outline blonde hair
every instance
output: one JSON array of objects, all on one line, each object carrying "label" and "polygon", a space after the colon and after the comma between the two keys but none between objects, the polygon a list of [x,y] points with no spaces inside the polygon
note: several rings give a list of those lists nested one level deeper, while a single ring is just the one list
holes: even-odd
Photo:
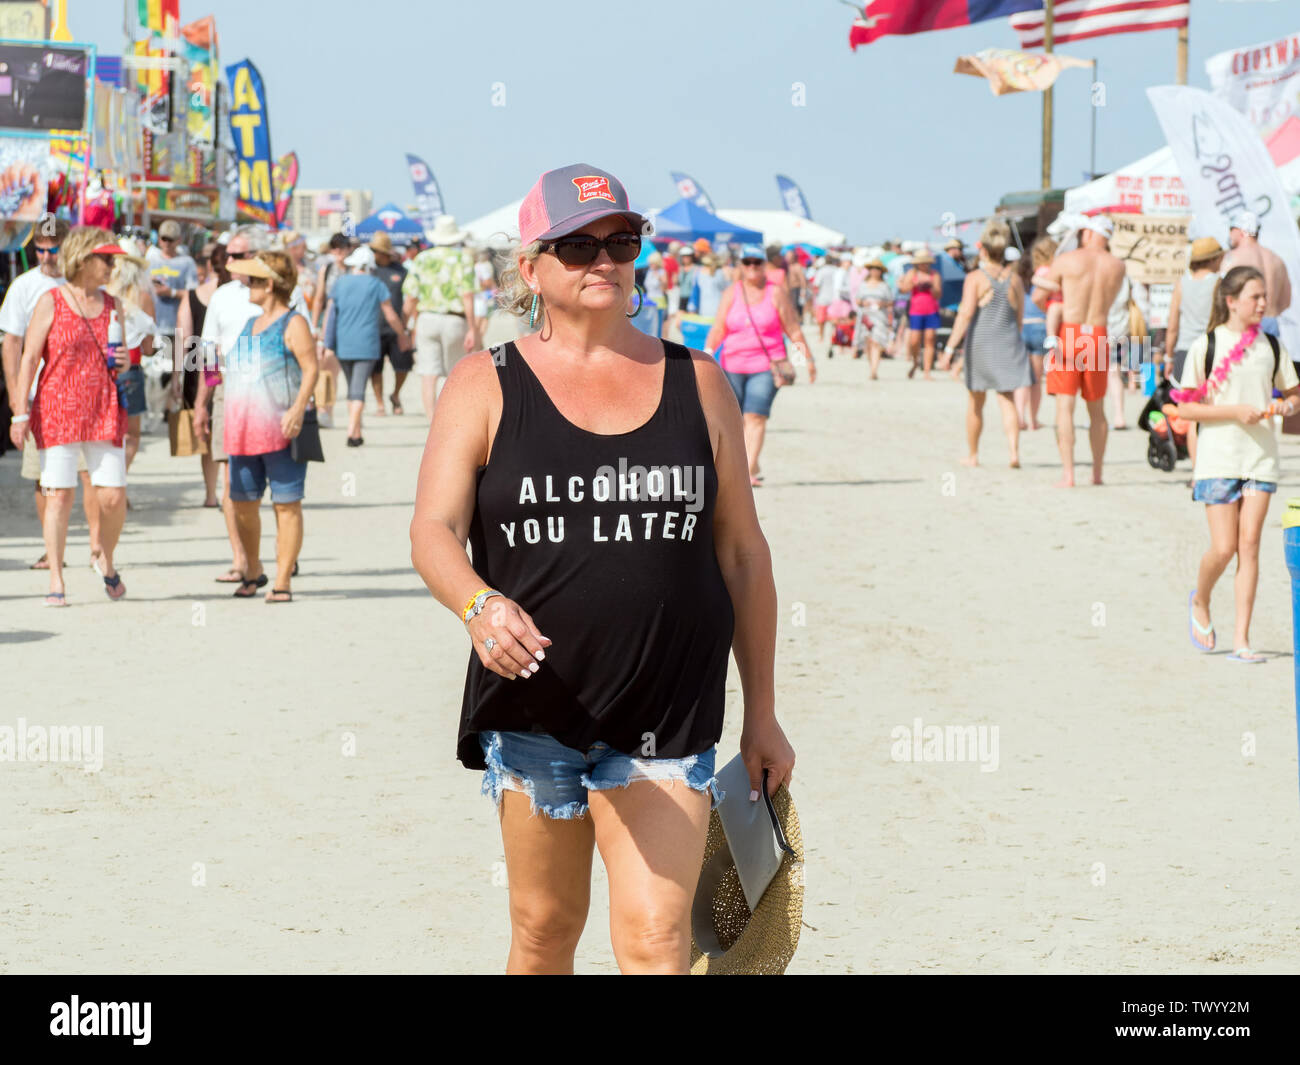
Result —
[{"label": "blonde hair", "polygon": [[1011,238],[1010,229],[1006,222],[999,219],[991,219],[986,225],[980,237],[980,246],[985,257],[995,264],[1002,264],[1005,259],[1005,253]]},{"label": "blonde hair", "polygon": [[150,273],[147,266],[127,256],[115,256],[112,273],[106,288],[109,293],[127,305],[129,310],[142,310],[144,293],[150,292]]},{"label": "blonde hair", "polygon": [[543,302],[541,295],[534,293],[522,277],[519,266],[520,259],[533,263],[541,253],[541,241],[533,241],[527,245],[516,246],[496,259],[500,279],[496,299],[499,306],[511,314],[520,317],[530,312],[535,294],[540,315]]},{"label": "blonde hair", "polygon": [[70,230],[67,237],[60,245],[59,258],[60,270],[66,280],[72,282],[90,257],[94,248],[101,245],[114,243],[113,233],[105,229],[91,226],[77,226]]},{"label": "blonde hair", "polygon": [[1050,263],[1055,256],[1058,245],[1051,237],[1043,236],[1035,240],[1030,249],[1030,258],[1032,267],[1035,268]]}]

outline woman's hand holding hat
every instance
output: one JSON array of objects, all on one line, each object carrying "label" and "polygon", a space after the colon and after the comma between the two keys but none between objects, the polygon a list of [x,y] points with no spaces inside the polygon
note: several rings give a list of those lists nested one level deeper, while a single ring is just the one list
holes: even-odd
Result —
[{"label": "woman's hand holding hat", "polygon": [[769,713],[756,722],[746,715],[740,742],[740,752],[749,774],[752,800],[760,798],[759,790],[762,783],[764,769],[769,770],[768,781],[768,794],[774,794],[782,783],[790,786],[795,762],[795,753],[777,721],[774,713]]}]

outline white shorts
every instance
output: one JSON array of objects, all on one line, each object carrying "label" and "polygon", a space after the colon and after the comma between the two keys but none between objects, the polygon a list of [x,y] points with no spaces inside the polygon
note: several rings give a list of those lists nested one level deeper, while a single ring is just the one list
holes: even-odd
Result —
[{"label": "white shorts", "polygon": [[106,440],[58,445],[39,450],[40,486],[45,489],[74,489],[78,480],[78,459],[84,455],[85,467],[89,471],[91,484],[100,487],[126,487],[125,447],[113,445]]},{"label": "white shorts", "polygon": [[443,313],[421,312],[417,317],[415,337],[414,372],[423,376],[447,376],[458,361],[465,355],[464,342],[467,331],[467,320],[463,316]]}]

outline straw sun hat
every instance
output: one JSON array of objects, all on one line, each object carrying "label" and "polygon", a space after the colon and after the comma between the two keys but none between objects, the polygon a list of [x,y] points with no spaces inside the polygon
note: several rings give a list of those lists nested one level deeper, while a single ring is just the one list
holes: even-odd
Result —
[{"label": "straw sun hat", "polygon": [[1207,261],[1225,253],[1217,239],[1212,236],[1198,238],[1192,243],[1189,255],[1189,264],[1195,264]]},{"label": "straw sun hat", "polygon": [[702,868],[691,913],[692,940],[691,975],[778,975],[784,973],[797,948],[802,923],[804,851],[799,821],[788,789],[783,785],[771,799],[788,844],[794,849],[794,855],[784,854],[777,872],[752,913],[748,907],[717,810],[711,812]]}]

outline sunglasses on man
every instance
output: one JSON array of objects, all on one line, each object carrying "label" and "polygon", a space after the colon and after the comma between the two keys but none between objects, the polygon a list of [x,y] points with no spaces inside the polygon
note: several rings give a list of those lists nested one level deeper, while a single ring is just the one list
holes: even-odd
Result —
[{"label": "sunglasses on man", "polygon": [[226,256],[228,260],[244,260],[252,257],[253,253],[249,252],[231,253],[227,252]]},{"label": "sunglasses on man", "polygon": [[57,255],[61,246],[57,244],[49,247],[42,247],[38,245],[34,246],[34,252],[38,255]]},{"label": "sunglasses on man", "polygon": [[603,240],[587,235],[568,236],[542,245],[542,252],[553,252],[563,265],[572,267],[589,265],[597,259],[602,249],[606,251],[613,262],[622,264],[634,261],[641,252],[641,236],[636,233],[622,232],[613,234]]}]

